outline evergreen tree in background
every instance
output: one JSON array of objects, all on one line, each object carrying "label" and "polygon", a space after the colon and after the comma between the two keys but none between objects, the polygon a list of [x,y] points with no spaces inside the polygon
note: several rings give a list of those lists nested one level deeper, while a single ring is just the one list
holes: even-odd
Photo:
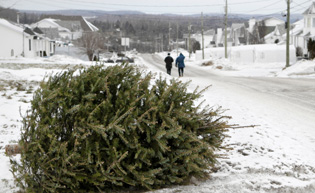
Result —
[{"label": "evergreen tree in background", "polygon": [[145,74],[135,67],[128,64],[124,64],[110,67],[94,66],[77,71],[71,70],[50,77],[46,82],[42,82],[40,87],[34,94],[31,106],[23,120],[20,144],[23,148],[20,161],[11,160],[12,171],[19,186],[27,192],[98,192],[123,189],[132,187],[150,189],[187,182],[191,176],[202,177],[208,177],[206,170],[214,166],[218,157],[215,151],[221,149],[225,134],[229,127],[225,122],[230,118],[221,115],[220,109],[215,110],[201,104],[197,106],[194,102],[202,96],[200,91],[187,92],[188,83],[183,83],[174,79],[170,81],[160,78],[153,79],[153,74]]}]

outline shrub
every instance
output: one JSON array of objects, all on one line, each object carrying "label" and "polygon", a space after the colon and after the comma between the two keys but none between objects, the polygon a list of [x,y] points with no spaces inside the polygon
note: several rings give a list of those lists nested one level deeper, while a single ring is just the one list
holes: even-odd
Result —
[{"label": "shrub", "polygon": [[30,108],[23,120],[23,124],[20,143],[22,150],[20,161],[11,160],[13,174],[20,187],[28,192],[98,192],[129,187],[151,189],[173,184],[181,184],[192,176],[201,177],[207,177],[207,170],[214,166],[218,157],[215,151],[221,148],[228,127],[226,121],[228,117],[222,116],[219,109],[214,110],[207,106],[195,105],[195,100],[200,98],[202,92],[196,90],[192,93],[187,92],[188,83],[183,83],[174,79],[169,82],[160,77],[152,84],[152,74],[145,75],[133,66],[125,64],[111,67],[95,66],[77,71],[66,71],[51,77],[35,92]]},{"label": "shrub", "polygon": [[314,40],[311,38],[310,37],[307,43],[307,48],[309,53],[309,57],[310,59],[314,59],[315,57],[315,40]]}]

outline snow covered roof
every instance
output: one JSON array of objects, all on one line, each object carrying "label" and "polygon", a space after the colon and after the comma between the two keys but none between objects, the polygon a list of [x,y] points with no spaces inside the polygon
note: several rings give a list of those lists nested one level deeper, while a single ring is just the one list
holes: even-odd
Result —
[{"label": "snow covered roof", "polygon": [[19,27],[16,25],[15,25],[12,23],[4,19],[1,19],[0,17],[0,25],[4,26],[18,32],[22,32],[21,33],[24,31],[23,28]]},{"label": "snow covered roof", "polygon": [[83,19],[89,27],[91,30],[92,31],[99,31],[99,29],[91,23],[84,18]]},{"label": "snow covered roof", "polygon": [[279,32],[279,35],[282,35],[286,33],[286,31],[285,24],[280,24],[276,26],[276,30]]},{"label": "snow covered roof", "polygon": [[301,35],[303,33],[304,25],[304,19],[302,19],[292,24],[291,26],[293,26],[292,33],[294,35]]},{"label": "snow covered roof", "polygon": [[233,29],[237,29],[243,27],[245,27],[245,24],[243,23],[233,23],[231,27]]},{"label": "snow covered roof", "polygon": [[284,22],[284,21],[278,18],[274,17],[269,17],[262,19],[262,21],[272,20],[281,21],[279,22]]},{"label": "snow covered roof", "polygon": [[42,30],[40,28],[36,27],[32,30],[38,34],[44,34]]},{"label": "snow covered roof", "polygon": [[[52,22],[53,22],[58,25],[68,29],[69,30],[70,30],[67,23],[72,23],[76,22],[77,25],[79,22],[80,26],[79,26],[83,31],[87,32],[88,31],[98,31],[98,28],[96,27],[81,16],[74,16],[56,15],[49,15],[51,23]],[[46,19],[47,21],[47,18],[43,18],[43,20]],[[45,17],[44,15],[43,17]]]},{"label": "snow covered roof", "polygon": [[4,19],[0,18],[0,25],[1,25],[10,29],[17,32],[21,33],[25,33],[25,35],[33,35],[31,31],[31,29],[30,31],[26,29],[30,29],[28,28],[25,28],[25,29],[17,24],[16,24],[12,22],[10,22]]},{"label": "snow covered roof", "polygon": [[314,14],[315,14],[315,2],[313,2],[311,6],[305,11],[304,10],[303,15]]}]

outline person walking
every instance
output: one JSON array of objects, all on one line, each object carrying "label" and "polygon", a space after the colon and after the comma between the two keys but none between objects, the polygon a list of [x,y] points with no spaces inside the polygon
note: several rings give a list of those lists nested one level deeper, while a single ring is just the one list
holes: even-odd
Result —
[{"label": "person walking", "polygon": [[170,55],[170,53],[168,53],[168,55],[164,60],[164,61],[166,64],[167,74],[171,75],[172,64],[174,60],[173,59]]},{"label": "person walking", "polygon": [[180,55],[176,58],[176,62],[175,63],[176,67],[178,67],[179,76],[182,77],[183,77],[184,70],[185,66],[184,61],[185,57],[181,52]]}]

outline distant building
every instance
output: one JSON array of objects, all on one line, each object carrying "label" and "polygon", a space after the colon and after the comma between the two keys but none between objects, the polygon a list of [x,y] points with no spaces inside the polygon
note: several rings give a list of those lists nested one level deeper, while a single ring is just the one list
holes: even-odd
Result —
[{"label": "distant building", "polygon": [[278,42],[282,40],[283,39],[279,37],[282,36],[278,33],[283,33],[282,26],[285,26],[285,22],[283,20],[273,17],[268,17],[270,18],[265,18],[261,20],[257,20],[253,18],[249,20],[249,27],[247,31],[248,32],[247,39],[248,44],[254,44],[271,43],[275,43],[273,42],[277,39],[274,38],[279,38]]},{"label": "distant building", "polygon": [[246,45],[246,40],[245,42],[246,36],[246,31],[245,24],[243,23],[233,23],[231,27],[231,32],[229,38],[231,38],[234,46],[245,45]]},{"label": "distant building", "polygon": [[33,57],[40,56],[38,57],[48,56],[54,54],[54,44],[49,38],[45,37],[38,31],[36,32],[29,28],[19,24],[10,22],[4,19],[0,19],[0,57],[20,57],[18,56],[27,57]]},{"label": "distant building", "polygon": [[52,15],[48,17],[50,18],[44,18],[38,22],[31,25],[33,27],[37,27],[41,29],[46,35],[46,36],[55,40],[74,40],[82,37],[82,34],[88,32],[94,32],[100,30],[81,16],[70,16],[56,15]]}]

